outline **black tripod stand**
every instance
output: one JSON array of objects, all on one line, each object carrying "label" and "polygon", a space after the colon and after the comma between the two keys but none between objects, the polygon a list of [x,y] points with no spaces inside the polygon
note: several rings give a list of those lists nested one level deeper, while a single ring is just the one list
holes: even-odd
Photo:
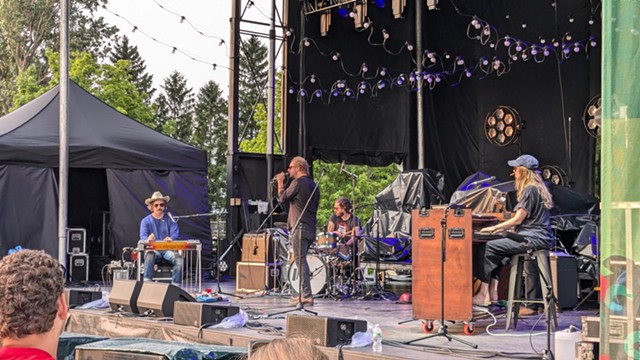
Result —
[{"label": "black tripod stand", "polygon": [[[244,297],[231,293],[227,293],[222,291],[220,287],[220,276],[222,271],[220,265],[222,260],[226,255],[238,241],[244,233],[241,229],[234,238],[225,252],[221,255],[217,257],[215,267],[216,265],[216,278],[217,286],[215,294],[222,294],[231,296],[242,299]],[[219,252],[221,248],[221,239],[218,235],[217,242],[217,251]]]},{"label": "black tripod stand", "polygon": [[445,276],[444,274],[446,258],[446,246],[447,224],[448,213],[454,206],[450,205],[445,208],[444,215],[440,222],[441,226],[441,299],[441,326],[438,333],[430,335],[417,339],[406,342],[404,343],[407,344],[435,337],[442,336],[449,340],[449,341],[454,340],[471,347],[475,349],[479,346],[472,343],[450,335],[448,334],[448,330],[445,321]]},{"label": "black tripod stand", "polygon": [[317,316],[317,312],[310,311],[305,309],[302,300],[302,283],[304,279],[302,275],[303,269],[302,263],[306,260],[306,255],[303,260],[302,252],[303,230],[303,226],[301,226],[301,220],[306,212],[313,196],[317,192],[320,181],[327,171],[324,167],[321,173],[300,214],[295,224],[291,230],[291,236],[293,240],[298,235],[298,255],[296,258],[299,274],[298,293],[298,301],[294,309],[274,313],[269,315],[269,317],[287,313],[294,311],[300,311],[312,314]]}]

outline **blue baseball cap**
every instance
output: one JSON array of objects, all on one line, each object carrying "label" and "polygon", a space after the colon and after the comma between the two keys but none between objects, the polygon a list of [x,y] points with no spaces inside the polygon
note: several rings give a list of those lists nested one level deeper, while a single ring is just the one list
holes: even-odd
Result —
[{"label": "blue baseball cap", "polygon": [[512,167],[524,167],[530,170],[534,170],[538,168],[539,164],[538,160],[534,157],[530,155],[526,154],[519,156],[517,159],[508,161],[508,165]]}]

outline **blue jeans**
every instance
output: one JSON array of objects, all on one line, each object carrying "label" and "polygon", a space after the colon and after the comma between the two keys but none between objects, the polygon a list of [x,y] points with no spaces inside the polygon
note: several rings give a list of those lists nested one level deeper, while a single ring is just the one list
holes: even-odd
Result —
[{"label": "blue jeans", "polygon": [[176,285],[180,285],[182,280],[182,256],[173,251],[148,251],[145,253],[144,270],[144,280],[148,281],[153,279],[154,269],[154,264],[159,263],[163,258],[173,265],[172,274],[172,284]]}]

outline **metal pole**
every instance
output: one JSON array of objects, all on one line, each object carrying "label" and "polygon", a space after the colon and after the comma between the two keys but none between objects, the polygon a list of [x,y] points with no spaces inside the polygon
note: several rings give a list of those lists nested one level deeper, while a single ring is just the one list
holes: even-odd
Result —
[{"label": "metal pole", "polygon": [[422,24],[423,2],[420,0],[415,1],[416,7],[416,14],[415,18],[416,24],[416,58],[417,66],[416,68],[419,75],[417,77],[418,89],[416,95],[416,107],[417,135],[418,169],[424,169],[425,165],[424,154],[425,154],[424,145],[424,113],[423,109],[424,105],[423,79],[422,75],[423,67],[423,54],[422,31]]},{"label": "metal pole", "polygon": [[237,200],[239,197],[237,164],[238,166],[238,129],[239,107],[238,103],[239,77],[239,45],[240,39],[239,35],[241,16],[241,0],[234,0],[230,22],[230,58],[228,110],[228,143],[226,169],[227,177],[227,184],[226,205],[227,211],[226,232],[226,240],[232,239],[235,230],[239,224],[239,213],[233,209],[238,209],[238,204]]},{"label": "metal pole", "polygon": [[58,260],[66,269],[66,235],[68,216],[68,141],[68,92],[69,82],[69,0],[60,0],[60,73],[59,96],[59,164],[58,217]]},{"label": "metal pole", "polygon": [[267,189],[266,193],[268,197],[267,201],[270,209],[272,207],[271,194],[272,185],[271,180],[273,176],[273,162],[274,140],[275,108],[275,25],[276,1],[272,0],[271,5],[271,17],[269,35],[268,77],[268,108],[267,131],[267,147],[266,151],[267,157],[267,184],[266,182]]},{"label": "metal pole", "polygon": [[[306,133],[305,128],[305,98],[298,98],[299,104],[299,122],[298,151],[298,155],[306,158],[305,149],[306,151],[305,136]],[[305,76],[305,47],[300,45],[299,70],[299,86],[302,87]],[[302,2],[299,2],[300,10],[300,42],[305,38],[305,19],[304,6]]]}]

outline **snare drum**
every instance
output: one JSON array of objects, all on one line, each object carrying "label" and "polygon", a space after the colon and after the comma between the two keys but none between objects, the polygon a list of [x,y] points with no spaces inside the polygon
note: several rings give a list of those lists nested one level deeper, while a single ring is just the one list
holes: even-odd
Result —
[{"label": "snare drum", "polygon": [[[307,255],[307,261],[309,266],[311,290],[313,295],[322,294],[327,287],[330,277],[327,264],[326,265],[324,260],[316,255]],[[296,262],[293,262],[289,268],[288,273],[288,279],[290,283],[292,293],[297,294],[300,286],[300,274],[298,270],[298,266]]]},{"label": "snare drum", "polygon": [[315,248],[320,252],[325,251],[329,251],[337,247],[338,237],[335,233],[323,232],[317,235],[316,240],[316,244]]}]

